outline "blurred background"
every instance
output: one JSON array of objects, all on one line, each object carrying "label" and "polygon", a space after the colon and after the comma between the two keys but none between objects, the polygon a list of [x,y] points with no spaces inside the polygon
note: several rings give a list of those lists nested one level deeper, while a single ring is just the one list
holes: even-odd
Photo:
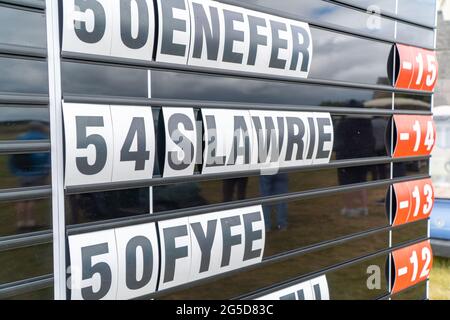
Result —
[{"label": "blurred background", "polygon": [[433,269],[430,278],[430,299],[435,300],[450,300],[450,0],[438,0],[438,12],[437,47],[439,66],[439,78],[435,93],[434,108],[435,120],[437,128],[437,141],[431,162],[431,173],[436,192],[436,201],[431,220],[431,235],[434,254],[435,255]]}]

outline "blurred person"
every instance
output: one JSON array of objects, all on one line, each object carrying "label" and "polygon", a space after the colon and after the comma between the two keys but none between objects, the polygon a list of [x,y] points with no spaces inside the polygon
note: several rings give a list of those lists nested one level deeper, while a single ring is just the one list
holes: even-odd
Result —
[{"label": "blurred person", "polygon": [[[288,193],[288,173],[281,173],[274,175],[264,175],[260,177],[260,189],[262,197],[267,197],[281,194]],[[272,230],[272,223],[271,219],[272,211],[274,208],[276,212],[276,217],[277,229],[281,231],[287,230],[288,224],[288,216],[287,203],[283,202],[276,205],[264,205],[263,208],[266,232]]]},{"label": "blurred person", "polygon": [[223,185],[223,202],[226,202],[233,201],[235,192],[236,192],[236,199],[239,200],[244,200],[246,197],[247,186],[248,182],[248,177],[243,177],[245,178],[237,178],[224,180]]},{"label": "blurred person", "polygon": [[[12,174],[18,178],[20,186],[24,188],[36,186],[41,186],[49,184],[49,179],[51,166],[50,153],[30,153],[28,154],[15,154],[10,156],[9,161],[9,168]],[[19,230],[21,229],[32,230],[39,227],[38,226],[34,215],[35,201],[22,201],[16,204],[17,222],[16,226]],[[44,140],[49,138],[49,129],[47,124],[33,120],[30,124],[27,132],[17,137],[16,140],[21,141],[27,141]]]},{"label": "blurred person", "polygon": [[[336,160],[345,160],[363,158],[372,156],[374,151],[376,142],[374,135],[374,130],[371,118],[344,116],[338,123],[336,129],[336,137],[338,137],[336,147]],[[368,203],[368,196],[366,188],[352,192],[344,193],[343,196],[344,207],[340,210],[343,216],[350,217],[367,216],[369,214]],[[347,185],[367,182],[370,167],[366,166],[354,166],[356,167],[338,168],[338,180],[340,185]],[[361,107],[363,106],[354,100],[349,106]]]},{"label": "blurred person", "polygon": [[[388,125],[388,121],[384,118],[380,117],[376,117],[372,120],[373,134],[375,143],[374,144],[374,150],[377,157],[382,157],[387,155],[386,142],[386,132]],[[373,180],[381,180],[390,178],[388,173],[390,166],[385,164],[380,164],[372,166],[372,174]]]}]

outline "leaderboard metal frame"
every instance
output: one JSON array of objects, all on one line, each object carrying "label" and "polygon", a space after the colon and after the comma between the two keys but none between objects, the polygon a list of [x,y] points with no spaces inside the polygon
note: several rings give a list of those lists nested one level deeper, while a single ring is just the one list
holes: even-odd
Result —
[{"label": "leaderboard metal frame", "polygon": [[[127,98],[78,95],[63,95],[61,85],[61,61],[89,63],[103,65],[170,71],[258,80],[360,89],[378,90],[395,93],[404,93],[430,95],[429,91],[401,90],[385,85],[367,85],[354,83],[312,79],[293,79],[288,77],[256,74],[251,73],[172,64],[150,61],[146,62],[127,59],[94,56],[84,54],[61,52],[60,37],[59,0],[25,0],[1,0],[2,5],[41,13],[45,9],[47,40],[47,49],[10,45],[0,45],[0,56],[37,60],[48,59],[49,95],[21,94],[10,94],[0,93],[0,103],[17,104],[29,104],[33,106],[49,106],[51,131],[51,141],[0,144],[0,154],[51,151],[52,161],[52,185],[33,188],[20,188],[0,191],[0,201],[11,201],[52,198],[53,230],[7,237],[3,237],[0,243],[0,252],[24,247],[53,242],[54,262],[54,273],[3,285],[0,285],[0,298],[19,294],[54,286],[54,298],[60,300],[66,299],[66,231],[70,234],[164,220],[204,213],[216,209],[232,209],[254,204],[267,204],[304,199],[350,191],[363,188],[372,188],[391,185],[397,182],[407,181],[429,177],[429,175],[420,175],[394,179],[391,171],[391,179],[291,193],[273,197],[259,198],[205,206],[198,208],[169,211],[162,214],[153,214],[66,227],[64,200],[65,195],[88,192],[115,190],[185,182],[187,178],[155,178],[147,181],[78,187],[64,189],[63,172],[63,144],[62,99],[68,102],[135,105],[139,106],[160,105],[178,107],[193,107],[206,106],[210,108],[253,109],[309,111],[323,110],[335,114],[393,115],[398,114],[431,115],[432,111],[412,111],[389,109],[374,109],[298,106],[267,104],[233,103],[228,102],[141,98]],[[248,268],[252,269],[383,232],[391,232],[400,228],[388,225],[286,252],[264,259],[262,263]],[[282,170],[288,172],[338,168],[379,164],[390,164],[392,169],[394,163],[410,161],[427,160],[431,157],[414,157],[395,159],[391,157],[376,157],[372,158],[333,161],[329,164],[306,167],[299,167]],[[373,254],[348,261],[285,282],[286,284],[303,280],[387,253],[423,239],[419,239],[394,247],[389,243],[389,248]],[[259,170],[230,173],[189,176],[189,181],[201,181],[259,175]],[[323,24],[318,25],[309,20],[311,26],[393,44],[391,40],[359,33],[340,26]],[[219,1],[274,14],[273,10],[232,0]],[[147,296],[152,297],[200,284],[212,279],[207,279],[160,292]],[[435,27],[427,26],[387,14],[381,15],[398,21],[426,28],[433,29],[436,37]],[[222,277],[247,270],[245,268],[215,277]],[[288,18],[299,18],[288,14],[277,12],[280,16]],[[345,3],[345,6],[361,11],[362,9]],[[247,298],[257,293],[243,295]],[[284,284],[277,284],[271,287],[277,287]],[[265,288],[257,291],[269,290]]]},{"label": "leaderboard metal frame", "polygon": [[[431,226],[430,219],[428,219],[427,228],[427,237],[430,238],[431,234]],[[437,29],[435,29],[434,34],[434,50],[438,49],[437,48]],[[434,93],[431,97],[431,110],[430,110],[433,114],[435,98]],[[426,286],[426,299],[429,299],[429,281],[427,281]],[[436,7],[435,16],[435,21],[434,23],[436,27],[438,22],[438,14],[437,9]],[[429,173],[431,176],[431,161],[430,164],[429,169]],[[399,0],[395,0],[397,1]]]},{"label": "leaderboard metal frame", "polygon": [[51,150],[52,180],[52,189],[53,193],[52,198],[53,235],[54,287],[54,297],[57,301],[66,299],[66,274],[67,270],[66,263],[66,243],[65,239],[66,235],[65,214],[64,177],[64,157],[63,152],[64,148],[63,135],[62,100],[61,64],[60,55],[60,37],[59,3],[55,0],[46,0],[47,43],[48,51],[49,89],[51,136],[52,145]]}]

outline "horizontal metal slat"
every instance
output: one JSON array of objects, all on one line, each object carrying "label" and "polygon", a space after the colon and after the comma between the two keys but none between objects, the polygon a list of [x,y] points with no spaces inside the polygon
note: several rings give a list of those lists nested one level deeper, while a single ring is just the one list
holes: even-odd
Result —
[{"label": "horizontal metal slat", "polygon": [[[242,177],[261,176],[261,170],[249,170],[247,171],[229,173],[225,172],[218,174],[200,174],[184,177],[169,177],[171,178],[156,177],[146,180],[126,182],[118,182],[102,184],[98,184],[74,186],[68,186],[65,191],[67,195],[109,191],[113,191],[163,185],[190,182],[196,182],[237,178]],[[431,159],[429,156],[419,157],[407,157],[401,158],[381,157],[365,158],[345,160],[336,160],[326,164],[307,166],[302,166],[286,168],[280,168],[278,173],[307,172],[317,170],[332,169],[348,167],[356,167],[372,165],[385,164],[425,160]]]},{"label": "horizontal metal slat", "polygon": [[49,140],[45,140],[41,141],[28,141],[0,142],[0,155],[5,154],[31,153],[45,152],[49,152],[51,147]]},{"label": "horizontal metal slat", "polygon": [[47,50],[44,48],[17,45],[7,44],[0,43],[0,55],[12,56],[12,58],[37,58],[41,60],[45,60],[47,55]]},{"label": "horizontal metal slat", "polygon": [[0,5],[3,4],[15,6],[24,9],[34,9],[40,11],[45,10],[45,3],[44,1],[36,0],[0,0]]},{"label": "horizontal metal slat", "polygon": [[307,191],[295,192],[282,195],[278,195],[262,198],[258,198],[208,205],[196,208],[192,208],[168,211],[159,213],[140,215],[132,217],[122,218],[107,221],[97,222],[73,226],[68,227],[68,234],[77,234],[135,225],[179,218],[219,211],[236,209],[256,205],[265,205],[276,204],[282,202],[289,202],[298,200],[315,198],[323,196],[348,192],[365,188],[375,188],[389,185],[400,182],[411,181],[419,179],[429,178],[429,175],[418,175],[392,179],[381,180],[373,182],[368,182],[349,185],[318,189]]},{"label": "horizontal metal slat", "polygon": [[15,235],[14,236],[0,237],[0,252],[10,250],[38,245],[43,244],[51,243],[53,239],[53,234],[51,230],[43,231],[23,234]]},{"label": "horizontal metal slat", "polygon": [[160,106],[175,107],[198,108],[206,107],[209,108],[265,110],[301,111],[310,112],[328,112],[339,115],[355,114],[368,115],[393,115],[397,114],[410,115],[432,115],[432,111],[410,110],[400,110],[369,108],[350,108],[346,107],[318,106],[296,105],[258,103],[246,103],[219,101],[170,99],[150,98],[116,97],[100,96],[77,95],[68,94],[63,97],[64,101],[69,103],[100,104],[125,105],[142,106]]},{"label": "horizontal metal slat", "polygon": [[11,201],[32,200],[41,199],[50,197],[52,193],[51,186],[41,186],[39,187],[22,188],[6,189],[0,190],[0,201]]},{"label": "horizontal metal slat", "polygon": [[19,295],[24,294],[43,289],[53,286],[53,275],[46,275],[33,278],[10,283],[4,285],[0,285],[0,299],[4,299]]},{"label": "horizontal metal slat", "polygon": [[0,92],[0,104],[17,104],[35,106],[43,106],[49,104],[49,100],[48,95],[39,94],[19,93],[10,93]]},{"label": "horizontal metal slat", "polygon": [[222,76],[244,79],[271,81],[290,83],[301,83],[341,87],[346,88],[355,88],[375,90],[382,90],[390,92],[422,94],[431,94],[430,92],[417,90],[398,89],[388,85],[375,85],[336,81],[326,80],[295,78],[286,76],[268,75],[248,72],[218,69],[177,64],[152,61],[147,61],[114,57],[103,56],[79,53],[71,52],[62,52],[63,61],[81,62],[85,63],[126,67],[135,68],[141,68],[154,70],[173,71],[192,73],[205,74],[215,76],[224,77]]}]

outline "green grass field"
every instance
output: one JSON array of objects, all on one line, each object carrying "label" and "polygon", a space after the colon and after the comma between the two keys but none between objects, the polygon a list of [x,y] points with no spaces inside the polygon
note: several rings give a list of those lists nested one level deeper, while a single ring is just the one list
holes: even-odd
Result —
[{"label": "green grass field", "polygon": [[430,300],[450,300],[450,259],[447,259],[435,257],[434,256],[433,267],[430,277]]}]

